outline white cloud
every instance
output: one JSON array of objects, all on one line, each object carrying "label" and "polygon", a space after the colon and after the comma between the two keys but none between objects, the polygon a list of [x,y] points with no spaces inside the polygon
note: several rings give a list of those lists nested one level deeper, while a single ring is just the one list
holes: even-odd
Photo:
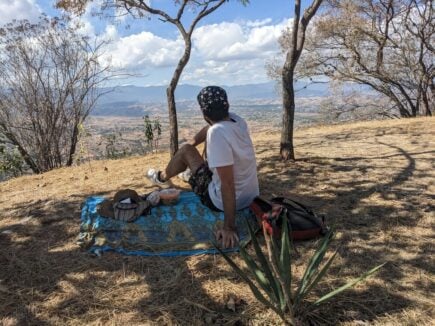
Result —
[{"label": "white cloud", "polygon": [[77,26],[77,32],[87,36],[94,36],[95,34],[95,29],[93,25],[89,19],[85,16],[81,16],[79,17],[74,17],[71,22],[70,24],[73,25]]},{"label": "white cloud", "polygon": [[74,16],[70,24],[77,26],[78,32],[84,35],[90,36],[92,37],[96,35],[95,27],[92,22],[93,17],[93,13],[100,8],[102,4],[102,0],[97,0],[88,3],[83,14],[78,16]]},{"label": "white cloud", "polygon": [[106,26],[105,31],[103,37],[105,39],[113,42],[119,39],[119,38],[116,26],[111,24]]},{"label": "white cloud", "polygon": [[243,24],[224,22],[217,24],[202,26],[195,31],[193,37],[196,50],[206,58],[209,59],[225,61],[228,60],[253,59],[261,57],[267,57],[279,50],[277,41],[283,30],[288,24],[288,20],[275,25],[267,25],[272,20],[266,19],[262,21],[248,21]]},{"label": "white cloud", "polygon": [[[283,29],[290,24],[290,19],[272,25],[271,19],[254,21],[230,22],[201,26],[194,32],[191,58],[182,75],[181,82],[194,84],[217,83],[228,85],[263,82],[268,80],[265,69],[266,60],[275,56],[279,51],[278,39],[281,35]],[[147,82],[155,78],[154,84],[161,84],[163,79],[170,78],[184,50],[184,43],[181,37],[176,38],[162,37],[147,31],[122,37],[118,34],[116,25],[107,25],[103,37],[112,40],[112,43],[106,51],[105,61],[110,61],[115,69],[123,69],[138,75],[148,75]]]},{"label": "white cloud", "polygon": [[263,59],[252,59],[250,60],[236,60],[224,62],[220,61],[208,61],[194,67],[190,66],[185,71],[182,76],[182,82],[199,85],[210,84],[233,85],[265,82],[269,80],[266,76],[264,61]]},{"label": "white cloud", "polygon": [[244,38],[244,33],[242,28],[243,27],[236,23],[223,22],[219,24],[208,25],[200,27],[193,33],[193,41],[195,49],[201,54],[208,58],[219,57],[220,50],[227,49],[237,43]]},{"label": "white cloud", "polygon": [[[141,32],[141,33],[119,38],[110,46],[107,52],[110,53],[112,65],[116,68],[121,68],[129,70],[134,69],[138,69],[150,67],[161,67],[174,66],[178,61],[182,54],[185,45],[181,39],[172,40],[159,37],[149,32]],[[105,32],[113,36],[113,29]]]},{"label": "white cloud", "polygon": [[267,19],[251,21],[247,21],[246,24],[249,27],[259,27],[267,25],[271,23],[272,21],[272,19],[270,18],[265,18]]},{"label": "white cloud", "polygon": [[[269,18],[257,20],[247,21],[225,22],[198,27],[195,31],[193,37],[193,48],[191,58],[182,76],[182,82],[197,84],[213,83],[228,84],[237,84],[262,82],[267,80],[264,66],[267,59],[272,57],[279,52],[278,39],[283,29],[289,25],[290,19],[275,23]],[[106,49],[103,58],[104,63],[110,62],[116,70],[124,70],[139,76],[149,75],[148,81],[153,84],[161,84],[171,76],[184,50],[184,43],[181,37],[161,36],[145,31],[127,36],[122,36],[117,32],[125,16],[103,25],[95,21],[92,11],[100,5],[100,0],[95,0],[88,6],[84,15],[76,18],[75,22],[81,25],[80,31],[84,34],[91,36],[96,35],[96,29],[103,39],[112,41]],[[37,4],[37,0],[0,0],[0,24],[6,23],[13,19],[36,19],[41,13],[41,9]],[[137,83],[138,79],[131,81]]]},{"label": "white cloud", "polygon": [[23,19],[27,19],[31,21],[37,19],[42,12],[39,6],[35,2],[34,0],[0,0],[0,26],[10,22],[14,19],[19,20]]}]

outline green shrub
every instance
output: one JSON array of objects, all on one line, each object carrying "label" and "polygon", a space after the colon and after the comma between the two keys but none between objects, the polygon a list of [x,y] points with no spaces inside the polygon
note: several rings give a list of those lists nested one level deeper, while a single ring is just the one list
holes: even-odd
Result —
[{"label": "green shrub", "polygon": [[155,150],[157,151],[159,146],[159,141],[161,137],[162,132],[161,128],[161,124],[159,118],[154,119],[156,120],[151,121],[148,115],[145,115],[143,119],[144,119],[144,132],[146,141],[152,152]]},{"label": "green shrub", "polygon": [[11,176],[16,177],[23,173],[24,165],[24,161],[17,148],[9,148],[4,144],[0,144],[0,176],[9,177]]},{"label": "green shrub", "polygon": [[[320,269],[319,269],[335,233],[329,231],[320,242],[319,246],[309,261],[302,279],[298,281],[297,287],[293,286],[294,279],[292,272],[291,250],[292,246],[290,239],[286,214],[283,214],[282,234],[280,244],[265,232],[264,233],[267,250],[267,254],[263,253],[253,230],[249,223],[247,223],[256,256],[250,256],[244,247],[240,246],[240,253],[248,268],[248,273],[244,271],[225,253],[215,244],[215,246],[229,264],[249,286],[256,299],[279,315],[285,324],[295,325],[295,317],[300,315],[302,303],[312,289],[316,287],[328,270],[337,254],[337,250]],[[313,302],[304,303],[310,305],[320,305],[334,296],[362,281],[380,269],[385,264],[381,264],[365,273],[358,278],[321,297]]]}]

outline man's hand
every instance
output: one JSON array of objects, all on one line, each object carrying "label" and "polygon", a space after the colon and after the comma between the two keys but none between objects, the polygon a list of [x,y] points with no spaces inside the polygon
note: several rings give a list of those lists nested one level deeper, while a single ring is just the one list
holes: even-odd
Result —
[{"label": "man's hand", "polygon": [[239,238],[235,229],[234,230],[223,228],[218,230],[217,230],[215,234],[216,238],[217,241],[221,243],[223,249],[235,247],[238,243],[239,242]]}]

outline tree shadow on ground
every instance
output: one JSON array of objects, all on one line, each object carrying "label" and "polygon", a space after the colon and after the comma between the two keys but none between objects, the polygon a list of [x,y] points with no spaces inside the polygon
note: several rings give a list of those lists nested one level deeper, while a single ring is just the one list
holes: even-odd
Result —
[{"label": "tree shadow on ground", "polygon": [[[185,258],[129,257],[108,253],[99,259],[79,250],[74,242],[79,230],[80,206],[86,197],[93,194],[72,195],[66,202],[52,199],[25,202],[6,212],[0,212],[1,218],[17,217],[16,223],[0,229],[0,316],[14,319],[17,324],[35,325],[76,323],[87,324],[91,323],[136,324],[153,322],[157,324],[252,324],[253,307],[259,305],[241,304],[233,314],[225,306],[228,293],[248,298],[254,302],[249,290],[219,256],[205,256]],[[264,156],[259,161],[259,177],[263,194],[267,197],[272,195],[293,197],[324,213],[340,235],[331,249],[339,249],[339,255],[327,278],[313,294],[314,298],[381,263],[388,262],[367,286],[350,290],[308,314],[314,324],[336,324],[340,322],[359,320],[370,322],[416,305],[431,306],[411,298],[407,295],[416,289],[419,296],[429,298],[435,289],[428,276],[435,270],[431,255],[433,235],[412,234],[403,230],[416,229],[434,207],[433,195],[429,194],[423,183],[414,181],[424,179],[428,172],[419,168],[417,162],[428,160],[433,151],[409,151],[385,141],[379,142],[373,139],[369,146],[385,149],[379,153],[373,152],[366,156],[349,153],[345,155],[330,153],[324,156],[311,155],[292,164],[281,162],[277,155],[271,155],[271,146],[267,143],[256,154]],[[295,244],[301,256],[295,260],[295,275],[298,276],[317,243],[310,241]],[[351,138],[345,135],[329,136],[320,142],[337,142]],[[357,134],[358,141],[366,141],[365,133],[361,132]],[[420,277],[412,278],[409,274],[417,271],[422,272]],[[304,145],[320,143],[308,138]],[[241,259],[234,254],[234,259],[242,266]],[[99,194],[107,195],[109,191]]]},{"label": "tree shadow on ground", "polygon": [[222,324],[243,319],[238,315],[225,308],[225,298],[213,297],[206,290],[205,284],[217,280],[234,280],[235,276],[232,270],[219,268],[216,256],[210,255],[195,258],[189,257],[166,258],[162,257],[134,257],[108,253],[99,258],[81,250],[74,242],[79,232],[80,207],[88,194],[71,198],[68,202],[51,200],[29,201],[16,206],[4,215],[23,217],[15,223],[0,229],[0,245],[3,249],[0,253],[0,316],[13,320],[18,324],[34,325],[63,324],[72,319],[80,323],[105,322],[140,323],[153,321],[157,324],[170,324],[174,322],[181,324],[203,324],[206,320]]},{"label": "tree shadow on ground", "polygon": [[[335,325],[344,322],[353,322],[358,321],[362,324],[369,324],[382,316],[398,312],[412,305],[412,302],[401,295],[387,290],[383,286],[375,285],[371,285],[369,290],[361,291],[353,289],[349,289],[338,297],[329,301],[330,302],[312,308],[307,314],[307,319],[312,321],[313,324],[328,325]],[[315,294],[319,296],[325,293],[317,290]],[[336,288],[343,284],[336,281]]]},{"label": "tree shadow on ground", "polygon": [[[434,196],[430,194],[424,181],[430,178],[430,172],[416,168],[416,161],[429,163],[435,151],[418,151],[410,152],[401,147],[372,138],[369,142],[378,148],[383,147],[382,154],[371,153],[366,156],[356,156],[349,154],[339,158],[331,152],[329,156],[304,158],[292,163],[281,162],[277,155],[263,158],[258,166],[261,186],[267,197],[276,196],[286,196],[297,199],[326,215],[328,223],[341,235],[332,248],[340,247],[340,265],[342,270],[331,270],[332,275],[340,275],[344,278],[355,277],[381,263],[388,262],[376,276],[385,286],[375,285],[370,287],[364,296],[354,290],[335,300],[318,314],[318,318],[331,321],[327,314],[337,315],[337,319],[332,324],[340,320],[349,320],[348,311],[354,311],[355,318],[372,321],[379,316],[383,316],[424,303],[410,300],[406,294],[414,290],[419,282],[425,284],[425,288],[418,288],[421,297],[427,296],[434,287],[428,277],[435,269],[435,263],[430,259],[433,236],[419,235],[406,232],[394,232],[396,228],[408,229],[415,228],[420,225],[422,219],[426,221],[429,213],[435,210],[433,202]],[[421,281],[410,280],[410,271],[420,270],[424,274]],[[349,137],[345,135],[329,135],[327,140],[336,142]],[[313,242],[299,244],[306,252],[314,249]],[[350,297],[349,293],[356,295],[351,301],[354,305],[342,304],[343,298]],[[405,250],[412,254],[412,258],[401,255]],[[415,182],[416,178],[422,182]]]}]

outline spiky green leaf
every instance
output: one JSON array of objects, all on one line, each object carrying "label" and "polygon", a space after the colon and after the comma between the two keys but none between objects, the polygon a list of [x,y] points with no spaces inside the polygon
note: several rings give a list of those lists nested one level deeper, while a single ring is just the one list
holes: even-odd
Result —
[{"label": "spiky green leaf", "polygon": [[278,269],[274,275],[274,279],[276,280],[279,291],[280,299],[280,306],[282,310],[284,310],[287,304],[285,299],[284,290],[279,279],[277,278],[280,278],[279,263],[279,246],[276,240],[273,236],[266,236],[266,233],[265,236],[265,240],[269,243],[271,251],[271,255],[270,260],[271,260],[271,264],[275,265],[277,269]]},{"label": "spiky green leaf", "polygon": [[278,308],[274,306],[272,302],[266,299],[261,292],[253,282],[249,279],[248,275],[239,268],[226,253],[221,250],[215,242],[212,243],[215,247],[229,264],[246,283],[247,283],[251,290],[254,295],[257,299],[259,301],[266,306],[274,310],[277,314],[282,315],[282,313]]},{"label": "spiky green leaf", "polygon": [[303,299],[308,295],[312,288],[314,288],[323,277],[329,269],[329,268],[336,256],[338,252],[337,250],[329,259],[327,262],[317,274],[312,282],[305,289],[305,290],[300,293],[299,293],[297,297],[295,297],[295,309]]},{"label": "spiky green leaf", "polygon": [[269,282],[261,269],[256,263],[253,259],[246,251],[243,247],[240,247],[240,253],[248,268],[253,274],[257,282],[265,293],[266,293],[272,302],[276,302],[277,300],[276,296],[275,295]]},{"label": "spiky green leaf", "polygon": [[266,258],[261,249],[251,225],[247,219],[246,221],[251,239],[257,258],[266,276],[273,291],[275,298],[276,296],[276,301],[281,301],[282,293],[280,293],[278,281],[273,275],[272,270]]},{"label": "spiky green leaf", "polygon": [[316,272],[320,264],[324,257],[332,239],[333,239],[333,231],[329,231],[324,237],[319,247],[314,254],[311,259],[306,269],[300,285],[296,293],[296,297],[300,297],[300,294],[304,292],[309,284],[312,278]]},{"label": "spiky green leaf", "polygon": [[383,264],[377,266],[365,273],[359,277],[335,290],[323,296],[313,303],[316,305],[318,305],[328,300],[334,296],[338,294],[364,280],[376,272],[387,263],[383,263]]},{"label": "spiky green leaf", "polygon": [[281,245],[281,249],[279,263],[279,268],[283,285],[285,293],[287,298],[286,303],[289,309],[291,309],[290,305],[292,305],[291,286],[291,276],[292,278],[291,272],[290,241],[287,215],[287,211],[284,209],[282,213],[282,224]]}]

